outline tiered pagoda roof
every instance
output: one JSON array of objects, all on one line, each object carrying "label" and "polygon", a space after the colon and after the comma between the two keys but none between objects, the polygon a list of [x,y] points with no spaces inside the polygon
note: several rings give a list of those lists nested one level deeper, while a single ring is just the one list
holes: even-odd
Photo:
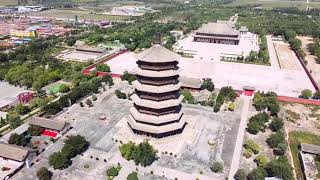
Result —
[{"label": "tiered pagoda roof", "polygon": [[135,104],[130,110],[130,117],[128,120],[128,124],[135,133],[159,138],[180,133],[181,133],[186,124],[185,120],[183,118],[183,113],[181,105],[183,98],[183,96],[179,94],[179,90],[182,84],[178,81],[179,73],[178,61],[181,56],[163,47],[159,44],[157,44],[137,55],[138,62],[137,60],[138,67],[136,71],[137,80],[132,83],[135,88],[136,94],[132,95],[131,98]]}]

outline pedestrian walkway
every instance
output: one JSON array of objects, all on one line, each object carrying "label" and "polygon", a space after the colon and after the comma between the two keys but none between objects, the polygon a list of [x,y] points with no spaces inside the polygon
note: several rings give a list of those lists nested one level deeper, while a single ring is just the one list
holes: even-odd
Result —
[{"label": "pedestrian walkway", "polygon": [[233,156],[230,168],[229,177],[228,179],[232,180],[239,167],[240,162],[241,152],[243,141],[244,135],[248,117],[249,105],[249,104],[251,97],[247,96],[241,96],[242,106],[241,118],[239,126],[238,134],[237,135],[236,144],[234,150]]},{"label": "pedestrian walkway", "polygon": [[277,55],[276,56],[276,52],[272,41],[271,35],[267,35],[266,37],[267,41],[267,45],[269,54],[269,59],[272,67],[278,69],[280,69],[280,67]]}]

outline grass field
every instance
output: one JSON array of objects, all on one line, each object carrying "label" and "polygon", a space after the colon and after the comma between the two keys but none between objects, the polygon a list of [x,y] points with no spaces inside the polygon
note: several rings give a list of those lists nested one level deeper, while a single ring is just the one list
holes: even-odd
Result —
[{"label": "grass field", "polygon": [[77,15],[79,19],[94,20],[105,20],[120,21],[128,19],[128,17],[122,16],[115,16],[99,14],[90,14],[90,11],[88,11],[77,9],[52,9],[47,11],[35,12],[29,13],[28,15],[32,16],[49,17],[53,18],[57,18],[74,19],[76,15]]},{"label": "grass field", "polygon": [[[300,143],[307,143],[311,144],[320,145],[320,136],[318,136],[314,134],[306,132],[300,132],[294,131],[289,133],[289,143],[293,160],[294,162],[295,171],[297,176],[297,179],[303,179],[303,173],[301,167],[301,163],[298,154],[298,147]],[[318,177],[320,177],[319,174],[318,172]]]},{"label": "grass field", "polygon": [[[247,5],[261,4],[263,8],[270,9],[280,7],[297,7],[300,9],[306,9],[307,6],[306,1],[298,1],[280,0],[236,0],[235,2],[227,6]],[[320,8],[320,2],[310,2],[309,5],[309,7],[314,8]]]},{"label": "grass field", "polygon": [[17,3],[17,0],[0,0],[0,6],[14,5],[18,4]]}]

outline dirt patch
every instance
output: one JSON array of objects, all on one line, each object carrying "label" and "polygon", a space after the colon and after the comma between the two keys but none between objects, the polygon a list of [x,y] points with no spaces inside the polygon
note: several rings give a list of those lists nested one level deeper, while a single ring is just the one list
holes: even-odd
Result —
[{"label": "dirt patch", "polygon": [[305,105],[301,104],[287,103],[282,103],[282,107],[279,116],[285,120],[286,126],[288,132],[295,130],[301,130],[305,131],[314,132],[320,134],[320,107],[318,106]]},{"label": "dirt patch", "polygon": [[301,67],[297,58],[295,54],[291,49],[289,45],[289,44],[282,42],[274,42],[274,45],[276,52],[280,65],[281,69],[296,70],[301,70]]},{"label": "dirt patch", "polygon": [[320,84],[320,64],[316,63],[316,57],[313,55],[311,55],[307,48],[308,44],[314,43],[313,42],[313,38],[305,36],[298,36],[297,38],[301,40],[302,44],[302,48],[305,53],[306,53],[306,57],[305,58],[307,62],[308,60],[307,67],[312,76],[315,80],[318,85]]}]

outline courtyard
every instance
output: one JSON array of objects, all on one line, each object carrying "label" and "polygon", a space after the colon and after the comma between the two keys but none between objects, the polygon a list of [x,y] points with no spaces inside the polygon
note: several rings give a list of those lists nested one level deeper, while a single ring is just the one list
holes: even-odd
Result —
[{"label": "courtyard", "polygon": [[[65,136],[79,134],[85,136],[90,143],[90,147],[84,154],[72,159],[73,163],[70,167],[63,171],[53,169],[54,179],[99,179],[106,178],[105,171],[108,167],[115,165],[119,162],[123,168],[115,179],[125,179],[128,174],[138,168],[138,172],[140,179],[172,179],[176,178],[183,179],[194,179],[198,177],[201,179],[223,179],[228,175],[236,141],[241,111],[242,101],[237,100],[237,107],[234,112],[222,111],[219,113],[214,113],[210,107],[204,107],[197,105],[192,105],[184,104],[185,113],[184,115],[188,120],[188,124],[182,134],[164,139],[150,139],[150,143],[158,150],[159,159],[150,166],[145,168],[136,165],[132,162],[128,162],[122,158],[118,149],[121,141],[115,142],[116,138],[120,140],[119,133],[123,128],[127,127],[123,120],[129,113],[129,108],[132,107],[132,102],[128,100],[118,99],[114,94],[115,89],[124,89],[128,88],[128,84],[124,82],[116,82],[115,86],[108,90],[100,93],[92,108],[80,107],[78,103],[71,107],[65,112],[57,117],[57,119],[64,119],[71,123],[73,127]],[[15,179],[34,179],[37,169],[42,166],[48,166],[48,158],[52,153],[61,149],[65,137],[61,137],[55,144],[51,146],[38,157],[39,161],[34,164],[30,169],[24,168],[15,176]],[[220,174],[213,173],[210,169],[210,164],[214,161],[220,161],[224,163],[224,172]],[[148,137],[135,135],[129,130],[126,137],[121,137],[124,139],[136,136],[137,142]],[[100,116],[105,116],[107,120],[101,120]]]}]

